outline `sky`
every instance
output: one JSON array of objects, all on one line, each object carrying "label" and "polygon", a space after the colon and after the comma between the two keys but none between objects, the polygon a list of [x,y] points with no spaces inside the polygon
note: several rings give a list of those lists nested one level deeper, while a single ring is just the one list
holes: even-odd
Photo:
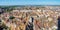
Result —
[{"label": "sky", "polygon": [[60,0],[0,0],[0,5],[60,5]]}]

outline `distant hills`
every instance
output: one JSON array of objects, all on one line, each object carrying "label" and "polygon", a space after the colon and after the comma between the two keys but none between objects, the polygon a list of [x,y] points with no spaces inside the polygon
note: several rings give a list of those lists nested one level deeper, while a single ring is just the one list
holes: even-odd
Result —
[{"label": "distant hills", "polygon": [[20,7],[31,6],[60,6],[60,5],[0,5],[0,7]]}]

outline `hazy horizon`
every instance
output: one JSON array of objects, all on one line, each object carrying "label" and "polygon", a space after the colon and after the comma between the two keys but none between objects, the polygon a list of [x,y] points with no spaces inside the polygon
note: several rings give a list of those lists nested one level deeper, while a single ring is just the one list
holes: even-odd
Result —
[{"label": "hazy horizon", "polygon": [[0,5],[4,5],[2,6],[7,5],[5,6],[14,5],[60,5],[60,0],[0,0]]}]

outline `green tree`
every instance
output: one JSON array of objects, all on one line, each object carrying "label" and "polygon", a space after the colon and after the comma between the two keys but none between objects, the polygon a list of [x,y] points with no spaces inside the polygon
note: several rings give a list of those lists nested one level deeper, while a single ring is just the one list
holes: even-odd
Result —
[{"label": "green tree", "polygon": [[15,17],[14,16],[10,16],[9,19],[14,19]]}]

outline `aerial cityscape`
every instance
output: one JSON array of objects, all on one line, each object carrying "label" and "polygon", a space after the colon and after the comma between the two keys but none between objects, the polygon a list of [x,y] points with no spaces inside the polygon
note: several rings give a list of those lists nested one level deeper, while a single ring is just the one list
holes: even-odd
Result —
[{"label": "aerial cityscape", "polygon": [[6,7],[2,6],[4,7],[0,6],[0,29],[3,30],[57,30],[58,28],[58,18],[60,15],[60,6],[4,6]]},{"label": "aerial cityscape", "polygon": [[0,30],[60,30],[60,0],[0,0]]}]

